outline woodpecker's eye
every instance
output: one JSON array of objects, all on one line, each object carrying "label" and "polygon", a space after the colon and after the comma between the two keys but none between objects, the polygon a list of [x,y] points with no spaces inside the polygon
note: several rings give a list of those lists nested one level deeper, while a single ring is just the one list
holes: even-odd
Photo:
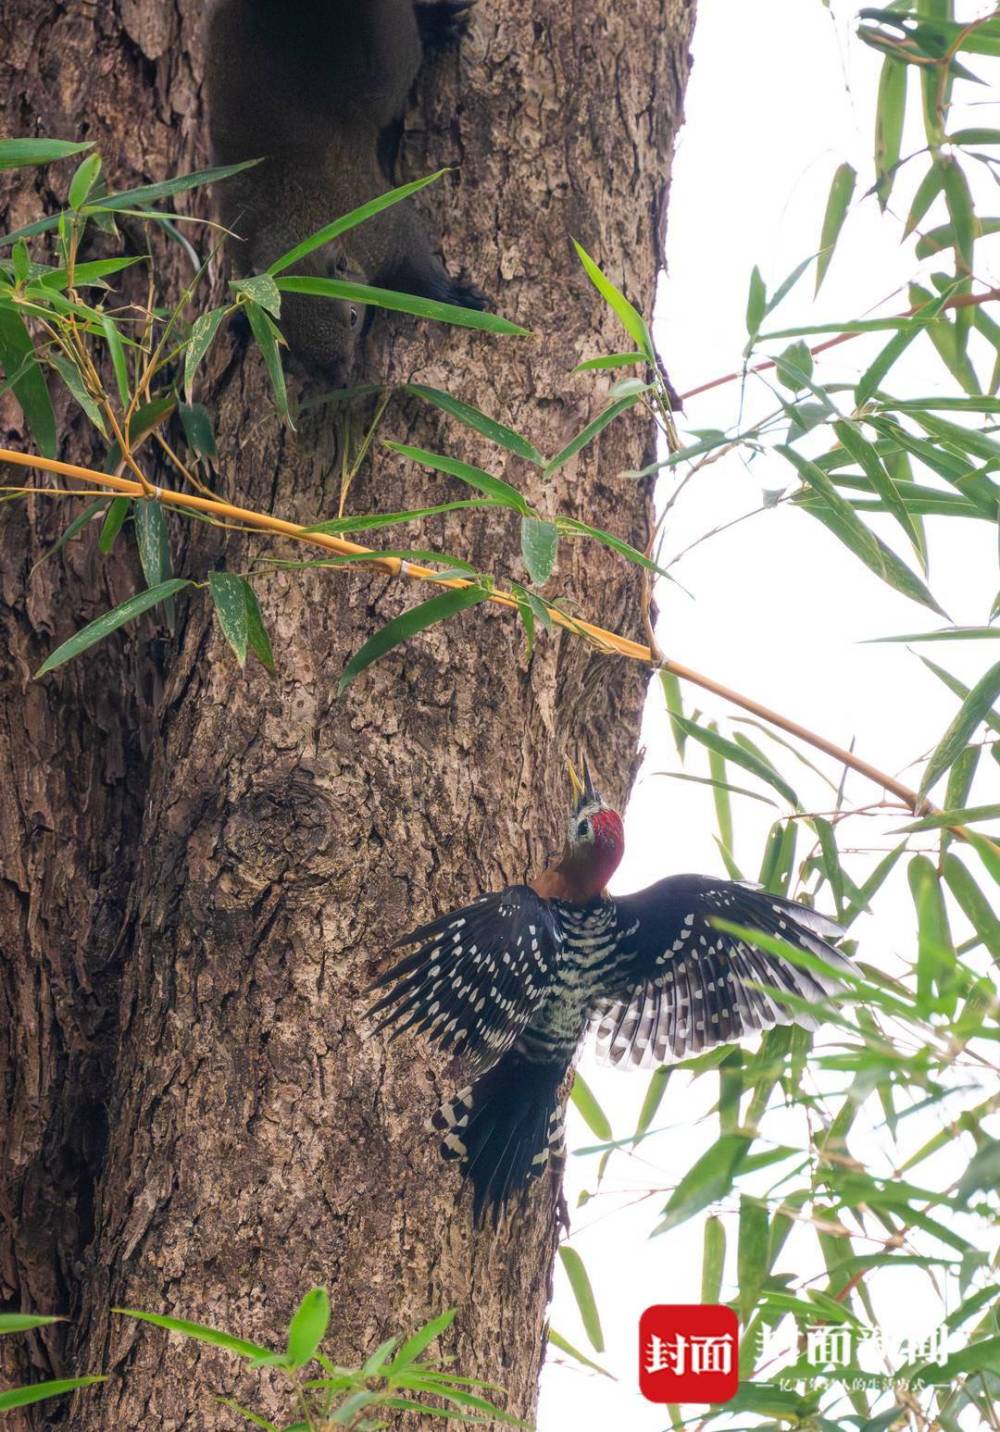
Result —
[{"label": "woodpecker's eye", "polygon": [[593,833],[593,828],[590,819],[585,819],[580,821],[577,827],[577,836],[578,840],[585,841],[592,839]]}]

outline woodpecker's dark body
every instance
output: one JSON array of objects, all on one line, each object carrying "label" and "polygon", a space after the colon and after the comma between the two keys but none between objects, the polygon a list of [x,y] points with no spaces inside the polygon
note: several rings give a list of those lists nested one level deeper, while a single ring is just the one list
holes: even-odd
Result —
[{"label": "woodpecker's dark body", "polygon": [[790,1019],[808,1025],[817,1022],[751,985],[764,985],[814,1004],[838,987],[835,976],[806,970],[715,928],[717,918],[784,940],[836,969],[847,961],[824,940],[839,934],[836,925],[806,908],[741,883],[685,874],[665,879],[636,894],[616,898],[602,894],[581,902],[543,896],[529,886],[513,887],[431,922],[400,942],[418,946],[377,983],[392,987],[374,1007],[384,1024],[401,1019],[397,1032],[414,1025],[452,1053],[469,1056],[478,1078],[438,1110],[431,1125],[441,1133],[444,1156],[462,1159],[474,1187],[476,1217],[491,1206],[495,1214],[561,1151],[560,1087],[589,1024],[595,1027],[601,1052],[612,1062],[637,1066],[668,1062]]}]

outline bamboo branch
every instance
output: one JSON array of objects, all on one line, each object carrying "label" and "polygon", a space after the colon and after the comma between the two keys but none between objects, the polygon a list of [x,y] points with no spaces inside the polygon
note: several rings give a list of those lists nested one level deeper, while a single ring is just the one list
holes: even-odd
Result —
[{"label": "bamboo branch", "polygon": [[[777,360],[768,359],[742,370],[732,372],[707,382],[679,395],[680,403],[711,390],[743,378],[748,374],[759,373],[775,367]],[[1000,298],[1000,288],[994,288],[982,294],[955,294],[941,305],[942,310],[962,308],[981,305]],[[863,335],[857,332],[843,332],[810,348],[809,352],[814,356]],[[927,304],[919,304],[894,317],[902,319],[915,317]]]},{"label": "bamboo branch", "polygon": [[[669,659],[659,659],[650,647],[596,625],[569,617],[553,605],[545,604],[553,624],[584,635],[604,649],[669,673],[716,695],[820,751],[894,795],[916,815],[933,814],[938,809],[912,789],[846,749],[760,703],[695,670]],[[475,584],[471,579],[444,577],[426,566],[379,553],[345,539],[219,500],[152,486],[152,497],[168,506],[203,512],[344,556],[353,556],[390,573],[451,588],[464,588]],[[147,496],[140,482],[52,459],[0,448],[0,461],[26,468],[37,469],[105,487],[138,500]],[[518,609],[517,598],[503,591],[491,591],[486,600],[509,609]],[[954,833],[963,839],[967,837],[961,827],[954,827]]]}]

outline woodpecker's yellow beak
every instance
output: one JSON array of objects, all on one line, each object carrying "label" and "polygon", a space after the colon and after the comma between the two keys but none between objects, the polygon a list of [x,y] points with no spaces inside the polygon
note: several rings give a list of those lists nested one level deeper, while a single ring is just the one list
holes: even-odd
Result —
[{"label": "woodpecker's yellow beak", "polygon": [[583,760],[583,778],[582,781],[572,762],[567,758],[567,767],[575,804],[575,809],[580,809],[585,803],[601,799],[594,787],[587,757],[584,753]]},{"label": "woodpecker's yellow beak", "polygon": [[578,806],[583,803],[586,793],[586,789],[575,768],[571,760],[567,759],[567,768],[572,791],[574,804]]}]

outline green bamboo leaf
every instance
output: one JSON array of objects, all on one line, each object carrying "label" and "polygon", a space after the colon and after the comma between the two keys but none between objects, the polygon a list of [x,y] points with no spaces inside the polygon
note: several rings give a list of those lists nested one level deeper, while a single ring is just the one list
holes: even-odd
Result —
[{"label": "green bamboo leaf", "polygon": [[701,1290],[701,1304],[718,1304],[721,1300],[721,1289],[725,1263],[726,1243],[725,1227],[721,1219],[714,1214],[706,1218],[704,1235]]},{"label": "green bamboo leaf", "polygon": [[810,349],[802,340],[788,346],[775,360],[775,371],[779,381],[794,393],[801,391],[804,387],[811,386],[813,367],[813,359]]},{"label": "green bamboo leaf", "polygon": [[210,1326],[169,1316],[115,1306],[111,1311],[116,1314],[151,1324],[249,1359],[268,1358],[272,1355],[270,1349],[255,1343],[235,1337]]},{"label": "green bamboo leaf", "polygon": [[326,1333],[330,1318],[330,1305],[328,1291],[323,1287],[313,1287],[303,1298],[293,1316],[288,1328],[287,1339],[287,1366],[292,1370],[300,1369],[313,1359]]},{"label": "green bamboo leaf", "polygon": [[917,994],[918,1004],[926,1014],[934,1009],[953,1014],[954,999],[948,995],[954,981],[956,958],[948,924],[946,909],[934,863],[927,857],[919,853],[913,857],[908,868],[908,879],[918,919],[918,933]]},{"label": "green bamboo leaf", "polygon": [[244,582],[247,614],[247,636],[249,647],[268,671],[272,672],[276,669],[270,639],[264,624],[258,600],[251,584]]},{"label": "green bamboo leaf", "polygon": [[413,1364],[431,1343],[437,1339],[453,1322],[457,1311],[453,1307],[429,1321],[404,1343],[395,1357],[385,1370],[385,1375],[391,1377]]},{"label": "green bamboo leaf", "polygon": [[897,846],[881,859],[868,879],[859,886],[857,894],[850,899],[845,909],[839,917],[839,921],[846,929],[861,913],[868,908],[874,896],[882,886],[906,848],[905,842]]},{"label": "green bamboo leaf", "polygon": [[107,313],[101,315],[100,321],[111,359],[119,397],[123,406],[128,406],[131,396],[131,392],[127,364],[122,338],[114,319]]},{"label": "green bamboo leaf", "polygon": [[32,571],[43,562],[50,558],[70,541],[100,512],[108,505],[110,499],[102,496],[94,499],[83,508],[71,521],[57,540],[37,560],[32,568]]},{"label": "green bamboo leaf", "polygon": [[834,250],[852,201],[857,178],[856,170],[847,162],[840,165],[835,172],[829,193],[822,226],[815,288],[814,292],[818,292],[833,256]]},{"label": "green bamboo leaf", "polygon": [[558,1349],[590,1369],[612,1380],[616,1380],[612,1374],[577,1349],[573,1345],[554,1329],[550,1327],[547,1334],[549,1342]]},{"label": "green bamboo leaf", "polygon": [[183,383],[186,403],[191,404],[192,398],[194,377],[199,366],[204,358],[216,335],[227,310],[223,306],[199,315],[192,327],[185,351]]},{"label": "green bamboo leaf", "polygon": [[926,572],[927,560],[923,536],[908,511],[897,487],[881,460],[875,447],[867,441],[857,426],[849,421],[843,420],[833,423],[834,430],[841,444],[858,464],[872,485],[903,530],[914,549],[922,569]]},{"label": "green bamboo leaf", "polygon": [[877,561],[869,561],[869,544],[860,547],[855,545],[856,532],[853,526],[849,529],[842,521],[839,513],[834,513],[819,503],[804,503],[811,515],[820,521],[882,580],[908,597],[942,616],[947,616],[925,584],[881,539],[869,533],[878,553]]},{"label": "green bamboo leaf", "polygon": [[977,727],[992,715],[994,703],[1000,695],[1000,662],[997,662],[974,686],[929,759],[920,787],[921,798],[925,795],[965,748]]},{"label": "green bamboo leaf", "polygon": [[565,447],[545,464],[544,475],[549,478],[561,467],[594,439],[598,434],[621,414],[636,406],[639,400],[639,394],[632,394],[614,401],[610,404],[567,443]]},{"label": "green bamboo leaf", "polygon": [[232,1399],[216,1395],[214,1399],[218,1404],[225,1407],[253,1425],[262,1429],[266,1432],[282,1432],[278,1426],[238,1403]]},{"label": "green bamboo leaf", "polygon": [[686,733],[674,718],[683,715],[683,700],[679,679],[672,673],[662,669],[659,675],[676,750],[679,757],[683,761]]},{"label": "green bamboo leaf", "polygon": [[51,352],[48,356],[48,363],[57,370],[74,398],[89,420],[103,437],[107,438],[107,429],[103,415],[84,385],[81,374],[75,365],[61,354]]},{"label": "green bamboo leaf", "polygon": [[598,1100],[578,1070],[574,1073],[574,1080],[569,1097],[597,1139],[610,1141],[614,1137],[611,1125]]},{"label": "green bamboo leaf", "polygon": [[704,1154],[700,1157],[675,1188],[663,1210],[664,1218],[653,1230],[653,1236],[664,1233],[686,1221],[704,1208],[724,1197],[730,1190],[753,1141],[742,1134],[726,1133]]},{"label": "green bamboo leaf", "polygon": [[577,240],[573,239],[574,248],[589,279],[608,305],[613,310],[647,362],[655,365],[656,357],[649,329],[644,318],[609,279]]},{"label": "green bamboo leaf", "polygon": [[553,523],[525,516],[521,524],[521,547],[523,559],[532,583],[537,586],[543,586],[551,574],[558,548],[558,529]]},{"label": "green bamboo leaf", "polygon": [[[942,828],[951,825],[963,825],[985,820],[1000,820],[1000,804],[988,804],[971,807],[956,807],[949,802],[946,808],[934,814],[909,823],[897,833],[913,833],[925,830]],[[960,755],[959,761],[968,756],[977,758],[979,753],[977,748],[969,747]],[[957,760],[952,769],[953,775],[959,763]]]},{"label": "green bamboo leaf", "polygon": [[810,461],[787,445],[779,445],[776,450],[794,466],[802,479],[809,486],[821,497],[826,505],[839,520],[838,524],[851,539],[846,543],[865,563],[878,573],[883,572],[883,562],[874,536],[860,520],[849,503],[840,494],[829,477],[818,464]]},{"label": "green bamboo leaf", "polygon": [[721,781],[708,777],[700,777],[686,772],[664,771],[657,771],[650,774],[660,777],[719,788],[729,793],[741,795],[767,805],[773,808],[777,808],[777,803],[771,799],[749,789],[726,781]]},{"label": "green bamboo leaf", "polygon": [[900,159],[903,125],[905,113],[908,66],[888,56],[883,63],[878,89],[874,161],[877,178],[875,189],[881,211],[886,209],[895,178],[896,169]]},{"label": "green bamboo leaf", "polygon": [[269,264],[267,273],[274,276],[281,273],[317,249],[331,242],[339,236],[377,214],[407,198],[441,178],[449,169],[443,168],[431,174],[393,189],[369,201],[323,227]]},{"label": "green bamboo leaf", "polygon": [[253,336],[261,352],[270,381],[279,415],[292,426],[289,416],[286,385],[278,345],[280,333],[267,311],[248,299],[244,306]]},{"label": "green bamboo leaf", "polygon": [[769,1224],[767,1207],[752,1197],[741,1195],[740,1202],[737,1264],[739,1289],[738,1308],[740,1319],[745,1328],[749,1323],[768,1274]]},{"label": "green bamboo leaf", "polygon": [[1000,144],[1000,130],[985,128],[970,127],[958,130],[949,136],[949,143],[956,145],[991,145]]},{"label": "green bamboo leaf", "polygon": [[83,152],[93,147],[93,141],[80,143],[44,138],[13,138],[0,141],[0,170],[37,165],[45,165]]},{"label": "green bamboo leaf", "polygon": [[56,457],[57,443],[55,417],[45,379],[36,358],[32,341],[23,320],[17,311],[0,303],[0,365],[21,408],[26,422],[41,454],[49,458]]},{"label": "green bamboo leaf", "polygon": [[[934,674],[956,695],[963,701],[970,695],[970,688],[928,658],[918,655],[918,659]],[[991,712],[984,718],[991,729],[1000,734],[1000,717]]]},{"label": "green bamboo leaf", "polygon": [[321,532],[335,534],[374,530],[387,526],[422,520],[427,517],[458,510],[483,509],[497,505],[493,500],[471,500],[467,499],[399,512],[376,514],[362,514],[350,517],[332,519],[303,527],[302,533]]},{"label": "green bamboo leaf", "polygon": [[280,319],[281,307],[281,295],[274,279],[269,272],[231,281],[229,286],[232,292],[238,297],[242,296],[260,306],[276,320]]},{"label": "green bamboo leaf", "polygon": [[188,445],[197,456],[205,458],[213,462],[217,460],[218,453],[211,416],[206,406],[200,403],[190,404],[183,402],[178,405],[178,411]]},{"label": "green bamboo leaf", "polygon": [[559,1249],[559,1255],[564,1267],[580,1313],[582,1323],[592,1346],[599,1353],[604,1352],[604,1337],[591,1283],[582,1259],[575,1249],[567,1245],[562,1245]]},{"label": "green bamboo leaf", "polygon": [[[713,799],[719,836],[724,846],[731,851],[734,847],[732,813],[726,777],[726,765],[725,758],[716,748],[708,747],[708,756],[713,788]],[[715,722],[710,722],[707,728],[718,735],[718,730]]]},{"label": "green bamboo leaf", "polygon": [[648,1131],[664,1097],[671,1072],[670,1066],[662,1066],[653,1070],[639,1115],[633,1139],[634,1144],[639,1142]]},{"label": "green bamboo leaf", "polygon": [[563,536],[584,536],[589,537],[601,543],[633,563],[672,581],[670,574],[651,559],[623,540],[604,530],[573,518],[560,516],[555,519],[558,530]]},{"label": "green bamboo leaf", "polygon": [[544,460],[536,448],[526,439],[509,427],[494,420],[473,406],[441,390],[419,384],[411,383],[403,386],[403,390],[430,403],[508,451],[538,466],[544,466]]},{"label": "green bamboo leaf", "polygon": [[570,370],[571,376],[587,372],[608,370],[631,366],[649,361],[642,352],[629,352],[599,356],[583,361]]},{"label": "green bamboo leaf", "polygon": [[[166,518],[161,504],[155,498],[136,501],[134,508],[134,523],[141,566],[149,588],[159,587],[172,576],[172,567]],[[164,602],[167,624],[172,632],[174,623],[174,602],[168,597]]]},{"label": "green bamboo leaf", "polygon": [[[65,1320],[58,1316],[40,1315],[19,1313],[0,1313],[0,1335],[16,1333],[56,1323]],[[3,142],[0,142],[0,156],[3,150]],[[1,165],[0,167],[14,167]]]},{"label": "green bamboo leaf", "polygon": [[338,684],[338,696],[366,668],[401,642],[440,621],[445,620],[484,600],[489,595],[485,588],[475,585],[447,591],[439,596],[433,597],[393,619],[366,642],[347,664]]},{"label": "green bamboo leaf", "polygon": [[36,679],[50,672],[102,640],[123,625],[190,585],[188,580],[174,578],[153,588],[149,588],[115,607],[81,629],[49,655],[35,673]]},{"label": "green bamboo leaf", "polygon": [[919,184],[914,196],[904,228],[902,238],[906,238],[916,229],[936,197],[943,192],[945,166],[949,161],[945,156],[935,159]]},{"label": "green bamboo leaf", "polygon": [[531,516],[532,512],[527,500],[511,484],[479,468],[459,460],[393,441],[386,441],[384,445],[391,450],[421,465],[457,478],[483,493],[493,501],[515,510],[523,516]]},{"label": "green bamboo leaf", "polygon": [[776,790],[795,808],[799,808],[799,800],[793,788],[765,760],[715,731],[702,727],[685,717],[677,715],[674,719],[685,733],[738,766],[751,772]]},{"label": "green bamboo leaf", "polygon": [[949,851],[942,856],[942,875],[953,896],[996,963],[1000,966],[1000,922],[991,903],[979,888],[968,869],[958,857]]},{"label": "green bamboo leaf", "polygon": [[369,306],[407,313],[415,316],[470,329],[502,335],[528,336],[530,331],[495,314],[413,295],[346,281],[309,276],[289,275],[277,280],[277,286],[281,293],[296,293],[315,297],[352,300]]},{"label": "green bamboo leaf", "polygon": [[209,587],[216,615],[223,633],[234,652],[241,669],[245,664],[248,642],[248,621],[247,584],[240,576],[223,571],[214,571],[209,574]]},{"label": "green bamboo leaf", "polygon": [[876,644],[903,643],[908,644],[944,641],[958,641],[1000,638],[1000,628],[990,627],[948,627],[920,633],[910,633],[866,640],[865,644]]},{"label": "green bamboo leaf", "polygon": [[767,310],[767,296],[764,281],[758,267],[754,265],[751,272],[746,310],[746,325],[749,337],[751,341],[755,339]]},{"label": "green bamboo leaf", "polygon": [[0,1413],[18,1407],[29,1405],[53,1397],[63,1395],[77,1389],[101,1383],[108,1379],[104,1376],[85,1376],[75,1378],[61,1379],[28,1385],[0,1392]]},{"label": "green bamboo leaf", "polygon": [[71,209],[79,210],[91,192],[101,171],[102,161],[99,153],[95,152],[88,155],[77,168],[70,182],[68,190],[68,204]]},{"label": "green bamboo leaf", "polygon": [[131,499],[120,496],[112,500],[103,524],[98,541],[99,552],[103,555],[108,555],[112,549],[131,506]]}]

